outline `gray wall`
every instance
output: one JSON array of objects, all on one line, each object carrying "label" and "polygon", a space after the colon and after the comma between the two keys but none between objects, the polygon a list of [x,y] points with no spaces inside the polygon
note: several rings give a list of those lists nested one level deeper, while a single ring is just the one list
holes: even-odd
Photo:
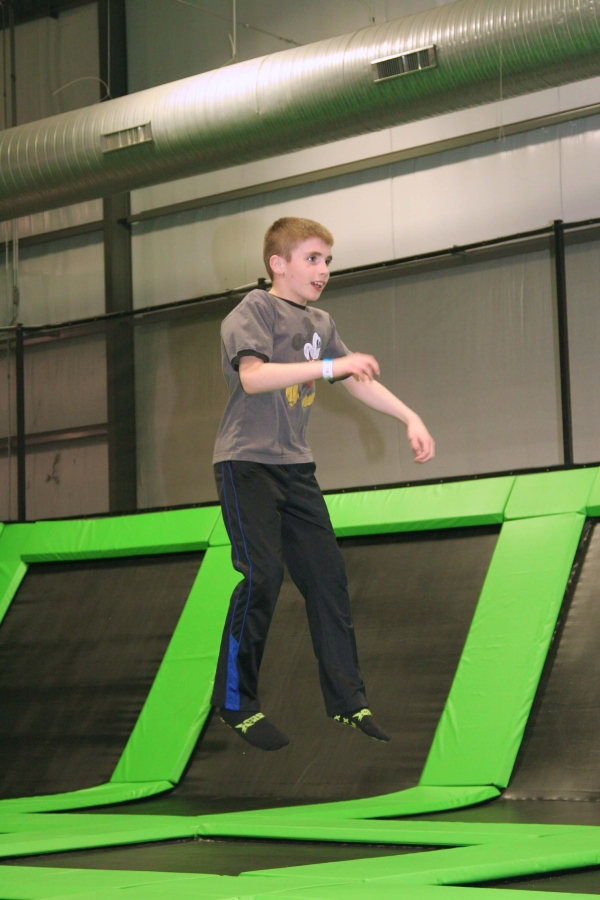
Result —
[{"label": "gray wall", "polygon": [[[301,174],[309,183],[279,190],[257,188],[255,195],[137,224],[133,227],[134,304],[139,308],[192,298],[251,282],[262,275],[261,240],[265,228],[280,215],[308,216],[322,221],[335,233],[334,269],[416,254],[544,226],[558,217],[568,221],[600,216],[600,181],[596,176],[600,141],[600,115],[506,137],[502,129],[512,123],[600,102],[600,79],[570,85],[268,160],[136,191],[131,199],[134,212]],[[323,299],[349,346],[375,353],[382,361],[382,380],[422,414],[436,436],[439,456],[428,467],[413,466],[402,427],[357,405],[340,386],[320,385],[310,435],[324,488],[452,476],[558,463],[561,459],[551,257],[544,251],[365,284],[344,290],[330,288]],[[218,306],[169,319],[146,318],[136,326],[136,372],[139,503],[143,507],[211,500],[215,498],[209,454],[226,395],[219,368],[218,324],[225,307]],[[18,26],[18,120],[23,121],[98,101],[97,6],[91,3],[59,16]],[[224,65],[230,58],[230,3],[202,0],[204,12],[173,0],[127,0],[130,90],[136,90]],[[28,348],[28,429],[32,432],[101,424],[106,420],[104,342],[93,337]],[[37,325],[101,314],[104,303],[102,232],[21,249],[21,321]],[[238,32],[238,59],[245,59],[304,43],[427,8],[432,0],[329,0],[328,4],[238,0]],[[568,247],[568,279],[576,459],[582,462],[600,460],[600,393],[594,373],[600,349],[599,258],[597,242]],[[106,442],[98,439],[31,448],[28,457],[28,504],[31,517],[103,511],[108,505]],[[101,220],[100,200],[20,219],[22,237]],[[307,172],[364,159],[372,161],[366,171],[315,181]],[[0,516],[8,516],[8,496],[15,510],[14,472],[9,486],[7,456],[0,451]],[[461,137],[492,128],[493,138],[432,154],[431,143]],[[0,346],[0,431],[8,429],[6,355]],[[381,166],[376,157],[396,150],[410,150],[412,159]],[[0,308],[7,317],[6,280],[0,273]],[[54,95],[57,88],[76,78],[85,78]]]}]

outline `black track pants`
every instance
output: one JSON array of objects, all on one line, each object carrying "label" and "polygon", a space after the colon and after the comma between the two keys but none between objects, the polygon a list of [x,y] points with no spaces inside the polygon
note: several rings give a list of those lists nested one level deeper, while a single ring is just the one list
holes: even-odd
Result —
[{"label": "black track pants", "polygon": [[333,716],[367,706],[364,684],[359,669],[344,562],[335,538],[326,506],[314,474],[315,464],[273,465],[239,461],[215,464],[215,475],[225,523],[231,540],[233,565],[244,577],[233,593],[222,639],[212,702],[214,706],[235,710],[259,711],[260,705],[257,695],[258,676],[268,632],[283,578],[284,561],[293,580],[305,599],[311,637],[319,666],[320,683],[328,716]]}]

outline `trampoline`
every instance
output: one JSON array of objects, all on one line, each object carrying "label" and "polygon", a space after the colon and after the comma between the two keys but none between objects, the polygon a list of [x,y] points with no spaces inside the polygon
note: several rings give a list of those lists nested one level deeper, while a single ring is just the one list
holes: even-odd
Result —
[{"label": "trampoline", "polygon": [[[89,710],[90,735],[106,736],[81,765],[72,763],[71,781],[55,778],[56,766],[21,775],[16,766],[0,805],[0,897],[50,897],[47,885],[60,885],[63,893],[116,891],[105,896],[208,896],[219,898],[293,890],[298,897],[379,896],[384,881],[395,897],[439,897],[474,897],[484,888],[586,892],[596,884],[600,834],[595,798],[593,733],[586,728],[595,703],[595,608],[600,560],[600,486],[597,469],[583,469],[328,496],[327,500],[347,564],[360,655],[372,707],[394,736],[392,745],[380,745],[325,718],[302,601],[288,578],[283,586],[261,675],[263,708],[291,735],[292,743],[277,754],[262,754],[238,740],[209,710],[210,674],[235,573],[230,569],[228,541],[215,508],[159,514],[109,520],[89,524],[47,523],[44,534],[8,529],[0,537],[0,595],[7,612],[0,634],[0,648],[9,660],[21,658],[18,647],[28,613],[53,595],[42,579],[62,579],[93,600],[108,584],[123,585],[114,635],[127,634],[127,623],[144,616],[144,602],[161,608],[136,630],[137,648],[122,669],[109,663],[120,654],[108,628],[102,663],[82,666],[82,684],[99,683],[100,713]],[[76,604],[61,587],[55,591],[68,644],[86,643]],[[40,645],[48,644],[48,667],[65,652],[39,616]],[[31,689],[31,735],[47,714],[42,695]],[[16,754],[18,715],[5,726],[8,765]],[[5,683],[27,686],[23,660],[6,669]],[[77,716],[77,690],[64,691],[62,717]],[[79,751],[58,742],[50,755],[77,761]],[[563,719],[574,739],[558,744]],[[544,751],[548,741],[557,743],[560,759]],[[74,728],[75,746],[87,727],[84,720]]]}]

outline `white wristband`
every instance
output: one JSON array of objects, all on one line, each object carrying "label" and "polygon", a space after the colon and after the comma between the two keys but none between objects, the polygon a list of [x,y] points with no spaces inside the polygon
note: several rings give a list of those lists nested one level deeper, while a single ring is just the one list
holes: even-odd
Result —
[{"label": "white wristband", "polygon": [[327,358],[322,359],[322,377],[327,380],[331,381],[333,378],[333,359]]}]

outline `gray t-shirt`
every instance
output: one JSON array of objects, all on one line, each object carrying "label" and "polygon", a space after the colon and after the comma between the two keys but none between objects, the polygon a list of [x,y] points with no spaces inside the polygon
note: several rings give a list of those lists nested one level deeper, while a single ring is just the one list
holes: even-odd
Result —
[{"label": "gray t-shirt", "polygon": [[213,461],[240,460],[271,464],[290,464],[312,462],[313,456],[305,437],[311,407],[315,397],[315,385],[313,381],[280,390],[248,395],[243,391],[238,373],[239,359],[246,355],[256,356],[266,362],[288,363],[344,356],[351,353],[338,336],[334,322],[328,313],[318,308],[306,307],[279,298],[263,290],[257,289],[250,292],[224,320],[221,327],[223,372],[230,394],[217,436]]}]

